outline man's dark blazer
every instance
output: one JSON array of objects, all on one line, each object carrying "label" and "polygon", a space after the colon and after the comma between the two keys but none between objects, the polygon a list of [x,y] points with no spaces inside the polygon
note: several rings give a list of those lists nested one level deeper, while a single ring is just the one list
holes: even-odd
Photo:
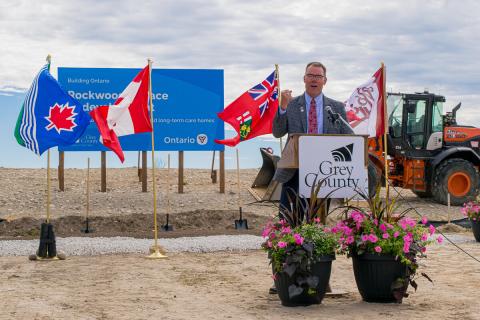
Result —
[{"label": "man's dark blazer", "polygon": [[[299,96],[292,99],[287,107],[286,113],[283,114],[277,113],[274,119],[272,129],[274,137],[279,138],[286,134],[290,135],[296,133],[307,133],[308,129],[307,112],[305,94]],[[347,126],[341,121],[334,122],[331,118],[327,111],[325,111],[326,107],[330,106],[333,112],[338,114],[346,120],[346,114],[344,104],[338,101],[329,98],[324,95],[323,98],[323,134],[354,134],[351,128]],[[290,180],[298,169],[291,169],[277,168],[273,179],[278,181],[284,183]]]}]

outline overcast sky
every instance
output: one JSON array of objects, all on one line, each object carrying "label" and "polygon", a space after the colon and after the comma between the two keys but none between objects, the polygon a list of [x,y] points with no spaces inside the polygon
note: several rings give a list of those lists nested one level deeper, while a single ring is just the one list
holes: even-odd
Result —
[{"label": "overcast sky", "polygon": [[306,62],[317,60],[327,65],[328,82],[324,92],[328,96],[344,102],[356,86],[366,81],[384,61],[387,67],[387,88],[396,91],[408,92],[428,90],[446,96],[448,110],[460,101],[464,102],[458,118],[465,123],[479,126],[480,118],[480,1],[338,1],[262,1],[256,0],[182,1],[107,1],[93,0],[71,1],[34,1],[0,0],[0,93],[27,88],[48,54],[52,54],[53,74],[58,66],[77,67],[144,67],[147,57],[154,59],[154,68],[206,68],[225,70],[225,99],[226,105],[247,89],[261,80],[273,69],[275,63],[279,63],[281,87],[293,89],[295,95],[303,92],[302,76]]}]

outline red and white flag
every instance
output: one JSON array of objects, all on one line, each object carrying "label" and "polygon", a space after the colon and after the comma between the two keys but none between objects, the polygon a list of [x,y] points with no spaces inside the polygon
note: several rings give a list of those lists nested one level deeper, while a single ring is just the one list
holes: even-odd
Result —
[{"label": "red and white flag", "polygon": [[148,111],[148,95],[150,71],[148,66],[143,69],[123,91],[113,105],[107,106],[99,106],[89,113],[96,123],[101,135],[101,140],[102,144],[114,151],[123,163],[124,159],[123,151],[119,142],[118,137],[128,135],[152,131],[152,126]]},{"label": "red and white flag", "polygon": [[385,131],[385,112],[384,108],[383,67],[382,67],[375,72],[375,73],[367,82],[356,88],[348,100],[345,104],[347,119],[355,134],[366,134],[370,137],[375,137],[383,135]]}]

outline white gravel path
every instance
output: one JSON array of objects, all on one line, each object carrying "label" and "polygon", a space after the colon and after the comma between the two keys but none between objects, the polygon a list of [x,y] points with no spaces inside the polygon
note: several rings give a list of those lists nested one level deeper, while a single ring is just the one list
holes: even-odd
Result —
[{"label": "white gravel path", "polygon": [[[70,237],[66,238],[57,238],[57,250],[64,253],[68,256],[77,255],[91,256],[98,255],[128,253],[148,253],[149,249],[155,242],[151,239],[139,239],[127,237],[96,237],[92,238],[86,237]],[[196,237],[188,237],[165,239],[159,239],[158,243],[165,248],[167,252],[202,252],[225,251],[236,251],[260,249],[262,238],[258,236],[248,235],[220,235],[218,236]],[[0,256],[27,256],[36,252],[39,244],[39,240],[2,240],[0,243]],[[475,243],[473,236],[457,234],[445,234],[449,239],[458,244],[469,242]],[[443,242],[448,245],[448,240]]]},{"label": "white gravel path", "polygon": [[[56,243],[57,251],[65,253],[67,256],[78,255],[97,255],[127,253],[148,253],[149,249],[154,243],[154,239],[139,239],[127,237],[96,237],[92,238],[86,237],[70,237],[66,238],[56,238]],[[164,247],[167,252],[202,252],[225,251],[235,251],[255,249],[260,249],[262,238],[258,236],[248,235],[218,235],[220,236],[197,237],[187,237],[167,239],[159,239],[158,244]],[[0,242],[0,256],[26,256],[35,253],[38,248],[39,240],[4,240]]]}]

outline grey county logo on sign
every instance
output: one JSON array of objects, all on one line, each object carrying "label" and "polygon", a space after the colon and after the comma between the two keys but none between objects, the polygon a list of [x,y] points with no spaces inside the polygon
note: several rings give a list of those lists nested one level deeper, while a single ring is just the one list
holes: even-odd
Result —
[{"label": "grey county logo on sign", "polygon": [[347,197],[354,196],[360,190],[364,190],[366,178],[364,155],[365,150],[364,145],[365,141],[363,137],[358,137],[361,139],[352,139],[357,137],[353,136],[306,136],[299,139],[304,142],[299,144],[299,152],[300,194],[304,195],[309,197],[312,186],[316,184],[320,184],[320,189],[319,196],[343,197]]}]

